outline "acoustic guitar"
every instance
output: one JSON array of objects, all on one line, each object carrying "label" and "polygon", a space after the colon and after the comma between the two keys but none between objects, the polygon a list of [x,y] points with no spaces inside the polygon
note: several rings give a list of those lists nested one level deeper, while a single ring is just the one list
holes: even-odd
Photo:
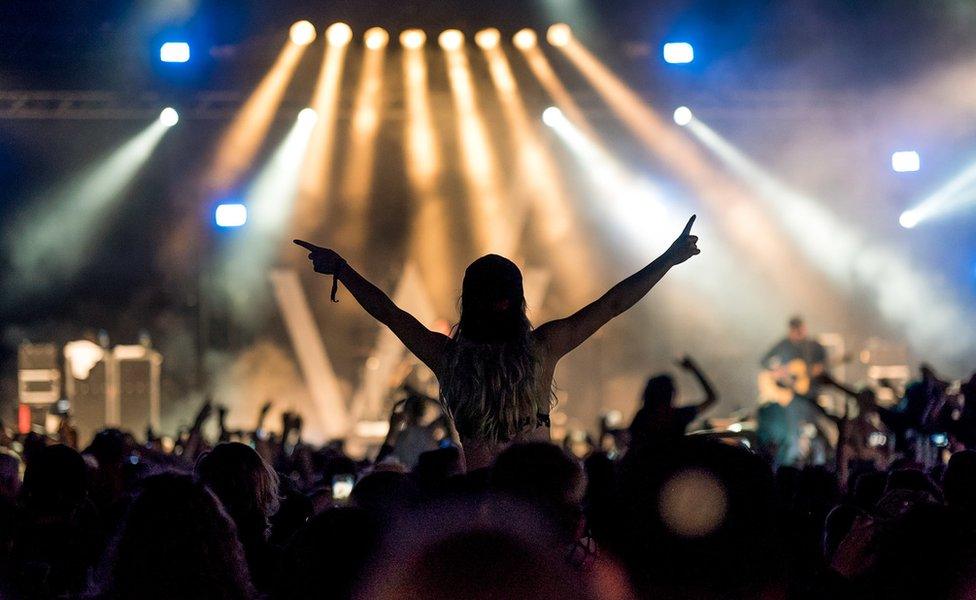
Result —
[{"label": "acoustic guitar", "polygon": [[783,406],[788,405],[796,395],[805,396],[811,391],[812,379],[806,362],[801,359],[796,358],[775,369],[763,370],[758,377],[758,383],[760,403],[765,404],[775,402]]}]

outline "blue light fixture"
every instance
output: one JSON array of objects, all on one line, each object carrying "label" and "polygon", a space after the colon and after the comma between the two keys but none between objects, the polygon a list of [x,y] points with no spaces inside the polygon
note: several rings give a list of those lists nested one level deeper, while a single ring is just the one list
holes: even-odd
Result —
[{"label": "blue light fixture", "polygon": [[173,41],[163,43],[160,48],[160,61],[168,63],[185,63],[189,61],[190,57],[190,48],[189,43],[182,41]]}]

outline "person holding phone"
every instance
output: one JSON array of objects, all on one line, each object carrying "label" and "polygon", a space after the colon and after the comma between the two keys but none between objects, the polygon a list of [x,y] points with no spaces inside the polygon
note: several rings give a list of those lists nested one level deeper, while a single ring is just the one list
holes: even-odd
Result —
[{"label": "person holding phone", "polygon": [[463,277],[459,320],[451,337],[431,330],[402,309],[333,250],[295,239],[295,243],[309,251],[308,256],[316,272],[334,277],[334,285],[341,282],[368,313],[389,328],[437,377],[440,388],[440,402],[451,423],[452,436],[461,448],[468,469],[486,467],[506,447],[516,441],[549,440],[549,414],[554,402],[552,387],[554,369],[560,359],[588,339],[605,324],[637,303],[675,266],[700,253],[697,237],[690,232],[696,218],[692,216],[679,236],[663,254],[607,291],[604,295],[573,314],[533,328],[527,318],[521,270],[510,260],[495,254],[484,255],[468,266]]}]

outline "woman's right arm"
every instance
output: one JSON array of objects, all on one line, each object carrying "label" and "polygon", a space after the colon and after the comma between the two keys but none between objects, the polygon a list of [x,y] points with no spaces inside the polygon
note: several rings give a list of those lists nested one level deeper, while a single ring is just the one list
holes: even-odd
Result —
[{"label": "woman's right arm", "polygon": [[450,340],[447,336],[430,330],[409,313],[401,309],[382,291],[360,274],[335,252],[301,240],[293,240],[298,245],[310,251],[309,258],[313,263],[315,271],[327,275],[334,275],[346,287],[361,306],[373,317],[389,328],[411,352],[437,374],[441,365],[441,358]]}]

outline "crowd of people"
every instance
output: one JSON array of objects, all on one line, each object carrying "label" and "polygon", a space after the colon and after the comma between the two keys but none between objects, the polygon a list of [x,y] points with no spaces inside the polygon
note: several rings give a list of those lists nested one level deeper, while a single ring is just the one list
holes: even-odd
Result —
[{"label": "crowd of people", "polygon": [[[976,407],[976,377],[951,394],[962,408],[946,431],[949,460],[923,460],[907,441],[882,462],[850,459],[842,471],[829,464],[789,465],[745,436],[686,435],[688,424],[717,401],[715,387],[691,358],[680,365],[696,375],[706,395],[702,404],[676,408],[674,382],[667,374],[649,378],[641,406],[628,430],[614,437],[612,451],[597,442],[579,454],[551,442],[552,374],[559,359],[648,293],[669,270],[699,253],[692,220],[667,252],[572,316],[533,327],[526,320],[521,274],[513,263],[493,254],[474,262],[464,275],[459,323],[451,337],[429,331],[333,252],[304,242],[316,270],[343,284],[371,315],[390,328],[437,377],[440,391],[436,399],[412,393],[394,408],[385,444],[365,460],[352,460],[340,440],[318,448],[303,442],[301,418],[285,412],[280,431],[266,430],[267,406],[251,431],[230,431],[222,410],[204,403],[191,428],[169,448],[153,435],[143,440],[116,428],[103,430],[82,450],[37,434],[0,438],[0,596],[7,598],[432,598],[769,598],[976,598],[976,450],[971,450],[967,402]],[[885,414],[890,423],[912,423],[917,397],[924,399],[926,423],[937,404],[942,415],[950,392],[927,375],[905,393],[904,408]],[[859,418],[879,409],[865,393]],[[216,417],[220,434],[209,440],[204,425]],[[905,440],[919,434],[906,425]]]},{"label": "crowd of people", "polygon": [[[487,467],[467,469],[433,400],[411,392],[393,411],[387,442],[367,459],[352,460],[339,442],[315,448],[302,440],[300,419],[285,412],[281,429],[264,427],[265,409],[252,430],[226,430],[221,412],[204,405],[193,425],[172,448],[114,429],[103,430],[82,450],[38,434],[4,436],[0,466],[0,598],[500,598],[970,598],[976,596],[976,450],[964,449],[967,439],[950,432],[951,459],[926,469],[906,446],[882,469],[853,457],[846,481],[830,466],[773,466],[772,457],[744,441],[684,435],[691,411],[673,408],[668,376],[650,377],[641,407],[627,431],[626,444],[608,452],[594,446],[581,458],[552,442],[528,441],[507,445]],[[209,440],[203,433],[208,420],[216,420],[220,434]],[[961,392],[973,394],[971,382]]]}]

